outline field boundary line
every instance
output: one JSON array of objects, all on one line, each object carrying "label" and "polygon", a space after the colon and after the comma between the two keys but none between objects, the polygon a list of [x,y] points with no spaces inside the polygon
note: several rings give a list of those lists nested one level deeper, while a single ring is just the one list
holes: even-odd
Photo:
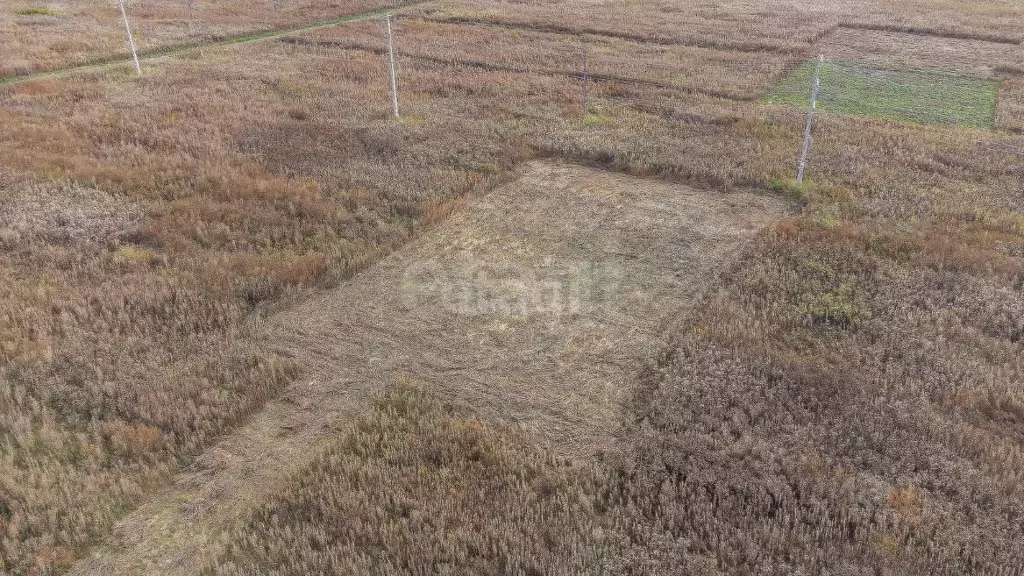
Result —
[{"label": "field boundary line", "polygon": [[708,38],[706,42],[689,41],[661,36],[646,36],[597,28],[582,27],[578,28],[567,26],[518,23],[485,18],[451,17],[423,16],[418,19],[429,22],[460,25],[481,26],[489,26],[517,30],[530,30],[558,34],[585,35],[626,40],[644,44],[668,46],[678,46],[747,53],[763,53],[790,54],[800,52],[803,48],[798,47],[788,48],[760,42],[750,43],[735,43],[716,41]]},{"label": "field boundary line", "polygon": [[987,34],[967,32],[944,31],[931,28],[908,25],[849,22],[841,22],[837,27],[853,30],[873,31],[899,33],[914,35],[963,40],[981,41],[999,44],[1020,45],[1024,42],[1024,38],[1016,38],[1009,36],[997,34]]},{"label": "field boundary line", "polygon": [[[400,10],[428,3],[432,0],[419,0],[411,3],[391,5],[364,12],[357,13],[327,20],[306,23],[294,26],[230,35],[214,36],[210,42],[186,42],[138,52],[139,60],[152,60],[175,55],[199,48],[231,46],[278,38],[308,31],[333,27],[395,13]],[[101,69],[107,67],[130,62],[132,58],[130,53],[125,52],[98,58],[70,66],[10,76],[0,76],[0,86],[23,83],[47,78],[60,77],[80,72]]]}]

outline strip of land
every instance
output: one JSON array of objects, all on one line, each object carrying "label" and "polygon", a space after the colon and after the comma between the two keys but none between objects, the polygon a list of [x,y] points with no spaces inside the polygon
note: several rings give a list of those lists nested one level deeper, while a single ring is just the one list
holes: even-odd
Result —
[{"label": "strip of land", "polygon": [[[138,52],[139,60],[151,60],[173,56],[201,48],[226,46],[275,39],[299,33],[322,29],[379,17],[396,12],[401,9],[425,3],[425,1],[415,3],[391,6],[323,21],[312,22],[285,28],[279,28],[258,32],[218,37],[209,42],[192,42],[177,44],[155,50]],[[46,78],[59,77],[82,72],[93,71],[113,66],[128,64],[133,58],[128,52],[98,59],[73,66],[49,70],[22,75],[0,77],[0,84],[11,84],[29,82]]]}]

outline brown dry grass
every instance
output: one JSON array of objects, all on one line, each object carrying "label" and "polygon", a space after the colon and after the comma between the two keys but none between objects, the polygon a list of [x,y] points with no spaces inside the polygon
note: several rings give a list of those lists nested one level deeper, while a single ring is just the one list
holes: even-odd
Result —
[{"label": "brown dry grass", "polygon": [[[876,159],[887,179],[860,189],[851,185],[860,175],[825,167],[857,153],[842,120],[824,125],[818,144],[828,159],[807,192],[805,213],[774,228],[695,315],[682,319],[676,341],[641,377],[628,413],[622,460],[564,468],[547,466],[537,475],[554,475],[578,511],[570,517],[544,516],[543,526],[557,535],[541,543],[523,537],[520,521],[500,515],[470,538],[415,519],[433,516],[435,489],[411,492],[415,469],[440,474],[450,466],[470,466],[470,477],[510,477],[537,464],[477,467],[466,452],[446,455],[437,466],[395,461],[422,453],[417,436],[388,435],[386,448],[359,449],[373,437],[347,433],[328,449],[328,457],[296,475],[295,487],[231,532],[228,550],[212,565],[232,573],[301,573],[342,566],[359,568],[353,550],[368,537],[361,528],[332,532],[322,545],[296,546],[295,534],[318,534],[327,526],[346,526],[352,515],[370,514],[388,529],[373,532],[373,567],[394,566],[396,571],[444,569],[459,573],[502,573],[510,564],[540,573],[779,574],[795,573],[978,574],[1021,573],[1021,440],[1024,436],[1020,368],[1024,231],[1015,198],[1001,192],[1024,168],[1020,155],[1007,163],[1005,149],[1021,142],[956,137],[954,132],[882,131],[899,140],[883,154],[908,153],[900,160]],[[502,509],[546,512],[534,486],[517,482],[500,488]],[[451,517],[471,517],[481,508],[469,497],[483,488],[448,484]],[[523,440],[498,426],[487,450],[515,452]],[[376,484],[347,484],[356,468],[389,488],[375,497]],[[423,558],[406,550],[408,541],[425,543],[437,553]],[[949,154],[963,159],[955,173],[938,160]],[[402,514],[387,508],[393,494],[401,494]],[[876,128],[861,126],[867,142],[878,143]],[[913,182],[927,179],[934,188],[923,190]],[[961,171],[970,170],[973,182],[964,182]]]},{"label": "brown dry grass", "polygon": [[[84,0],[57,3],[19,0],[6,3],[0,13],[0,77],[25,74],[36,71],[55,69],[128,54],[128,46],[117,3],[103,0]],[[372,0],[347,0],[343,2],[311,0],[125,0],[126,8],[138,50],[147,52],[182,44],[204,43],[224,37],[327,20],[403,3]]]},{"label": "brown dry grass", "polygon": [[864,62],[891,69],[928,70],[938,70],[979,77],[998,77],[1020,63],[1014,51],[1004,44],[978,40],[952,38],[886,31],[840,28],[815,44],[815,51],[824,55],[826,59]]},{"label": "brown dry grass", "polygon": [[[531,438],[513,426],[483,422],[463,408],[444,403],[414,388],[404,387],[381,396],[376,407],[335,444],[325,449],[281,499],[261,507],[249,521],[234,532],[225,557],[210,562],[204,574],[306,574],[443,572],[457,574],[565,574],[598,573],[607,565],[621,535],[604,531],[595,510],[606,497],[599,477],[531,446]],[[316,556],[305,553],[315,547]]]},{"label": "brown dry grass", "polygon": [[[626,420],[636,427],[623,441],[629,458],[600,466],[580,462],[601,486],[603,525],[626,534],[629,546],[616,553],[636,572],[988,574],[1021,571],[1021,407],[1022,147],[1021,139],[993,132],[900,126],[878,120],[823,115],[817,125],[810,186],[789,184],[802,125],[802,113],[627,83],[594,87],[596,119],[578,118],[578,82],[565,78],[402,60],[404,123],[390,123],[382,59],[368,52],[276,45],[208,51],[205,60],[168,60],[140,82],[116,71],[0,88],[3,227],[0,238],[0,559],[13,574],[59,572],[221,433],[232,429],[293,380],[294,369],[267,351],[250,331],[263,308],[311,287],[333,284],[415,235],[432,208],[502,180],[513,164],[542,153],[638,174],[730,187],[769,184],[806,202],[804,213],[771,232],[694,317],[680,320],[678,340],[640,379]],[[699,45],[711,36],[747,49],[800,50],[853,9],[862,22],[936,27],[951,33],[1020,31],[1020,7],[1005,2],[848,4],[820,14],[731,3],[663,15],[659,4],[569,5],[569,15],[590,14],[595,29]],[[548,28],[570,21],[548,4],[437,8],[430,16],[515,21]],[[281,500],[298,526],[327,522],[338,509],[307,505],[334,482],[321,475]],[[572,475],[525,448],[495,465],[513,470],[533,465],[571,489]],[[587,548],[595,541],[587,513],[545,516]],[[258,514],[250,525],[279,558],[277,527]],[[532,502],[532,486],[500,484],[504,501]],[[294,566],[316,566],[317,546],[289,547]],[[408,520],[368,491],[365,503],[400,525]],[[220,559],[255,573],[271,567],[240,553]],[[1020,127],[1013,97],[1001,99],[1001,126]],[[420,460],[398,458],[380,464],[398,479]],[[524,548],[547,545],[518,535],[503,541]],[[408,435],[394,441],[398,451],[424,446]],[[498,527],[484,530],[491,542],[503,542]],[[445,422],[427,418],[447,439]]]},{"label": "brown dry grass", "polygon": [[[741,52],[699,47],[636,41],[605,35],[587,35],[580,38],[568,33],[540,31],[525,27],[448,23],[404,17],[394,24],[395,44],[401,62],[409,59],[439,62],[456,62],[490,69],[583,76],[585,55],[587,73],[594,78],[636,80],[735,99],[755,99],[770,91],[791,61],[782,54]],[[384,52],[382,27],[375,21],[360,24],[299,35],[299,42],[311,42],[326,53],[335,48],[355,48]]]},{"label": "brown dry grass", "polygon": [[[681,320],[678,339],[641,379],[626,419],[635,427],[625,438],[625,461],[556,473],[568,484],[597,474],[603,490],[594,498],[588,488],[566,488],[589,504],[571,519],[546,517],[559,537],[542,544],[522,539],[515,520],[497,520],[480,533],[480,551],[490,539],[508,546],[507,554],[431,556],[400,567],[495,573],[524,558],[540,573],[600,572],[744,574],[831,573],[966,574],[1019,573],[1022,559],[1019,504],[1023,398],[1018,390],[1024,245],[1018,182],[1024,170],[1021,140],[1002,135],[945,128],[908,128],[865,119],[824,117],[816,130],[814,184],[798,188],[782,179],[791,169],[781,143],[795,139],[799,115],[755,116],[736,106],[644,88],[616,88],[629,104],[601,101],[617,122],[536,138],[543,149],[637,173],[702,180],[728,185],[776,178],[776,186],[805,198],[804,214],[775,228],[695,316]],[[217,562],[238,574],[273,569],[289,574],[347,564],[361,532],[336,533],[330,544],[296,557],[289,535],[345,517],[344,508],[324,519],[314,494],[329,494],[336,479],[304,483],[300,472],[294,491],[268,505],[231,536],[232,548]],[[385,510],[380,517],[399,526],[377,543],[377,567],[411,558],[402,548],[405,537],[432,543],[431,529]],[[392,480],[399,494],[412,468],[374,456],[359,469]],[[354,464],[341,439],[330,451],[332,461],[309,469],[321,477]],[[514,509],[532,509],[536,492],[529,485],[501,493]],[[431,508],[431,491],[404,499],[411,516]],[[401,437],[389,453],[413,454]],[[362,504],[388,501],[360,490]],[[573,550],[554,559],[543,554],[564,547]],[[689,118],[689,125],[658,123],[671,118]],[[275,560],[287,549],[289,564]],[[453,515],[472,515],[473,505]],[[458,550],[462,539],[444,541]]]},{"label": "brown dry grass", "polygon": [[1024,14],[1024,7],[1012,0],[990,0],[983,2],[971,2],[953,1],[934,2],[930,0],[902,0],[898,2],[872,2],[862,6],[843,20],[844,24],[880,30],[899,31],[923,35],[941,35],[957,38],[970,38],[1015,44],[1024,39],[1019,23]]},{"label": "brown dry grass", "polygon": [[1020,134],[1024,132],[1024,73],[1017,73],[1004,79],[999,94],[999,105],[996,118],[996,127]]},{"label": "brown dry grass", "polygon": [[[360,54],[337,64],[348,68],[351,79],[338,85],[336,77],[317,73],[319,58],[269,60],[241,75],[231,58],[180,63],[139,83],[93,76],[61,81],[58,93],[28,85],[6,89],[3,124],[16,138],[2,147],[3,162],[22,171],[7,187],[13,199],[31,197],[34,204],[19,204],[4,236],[2,323],[4,378],[4,470],[4,563],[14,569],[48,565],[48,550],[57,547],[81,552],[131,504],[167,477],[168,472],[259,406],[288,380],[290,370],[252,342],[244,320],[264,303],[303,287],[336,282],[414,234],[424,200],[456,197],[485,184],[518,154],[516,144],[490,140],[486,123],[453,122],[471,112],[420,113],[432,121],[410,129],[386,122],[386,97],[375,90],[385,78],[379,60]],[[81,243],[75,218],[52,223],[53,203],[46,198],[80,186],[100,192],[61,197],[71,214],[82,214],[103,236],[91,243]],[[308,138],[307,121],[294,119],[288,111],[303,105],[323,128],[322,139]],[[422,88],[435,91],[449,83],[443,76],[428,71]],[[480,142],[475,156],[459,152],[475,140]],[[438,138],[454,130],[464,136],[459,142]],[[331,111],[360,109],[364,115],[339,115]],[[162,97],[172,86],[178,98],[167,102]],[[332,93],[331,100],[309,98],[309,94]],[[380,100],[379,113],[363,103]]]},{"label": "brown dry grass", "polygon": [[685,5],[661,0],[638,2],[634,0],[622,0],[597,4],[582,2],[491,2],[484,4],[455,0],[430,4],[415,10],[427,17],[443,21],[463,21],[531,26],[544,30],[583,32],[623,37],[642,42],[675,43],[693,46],[759,52],[799,52],[809,43],[838,23],[838,16],[850,8],[837,7],[824,11],[800,2],[789,0],[714,2],[692,2]]},{"label": "brown dry grass", "polygon": [[[304,369],[299,383],[207,453],[198,467],[175,481],[175,486],[121,523],[108,555],[83,563],[77,573],[192,574],[216,551],[215,532],[232,526],[251,504],[285,491],[289,475],[303,468],[317,445],[329,440],[366,406],[373,394],[410,375],[441,397],[458,398],[482,418],[514,420],[559,458],[583,459],[613,448],[617,416],[639,357],[659,347],[666,313],[687,308],[742,246],[786,207],[778,199],[741,192],[728,194],[550,162],[530,162],[519,179],[467,204],[467,210],[337,288],[298,304],[271,320],[272,343]],[[162,525],[158,548],[131,535]]]}]

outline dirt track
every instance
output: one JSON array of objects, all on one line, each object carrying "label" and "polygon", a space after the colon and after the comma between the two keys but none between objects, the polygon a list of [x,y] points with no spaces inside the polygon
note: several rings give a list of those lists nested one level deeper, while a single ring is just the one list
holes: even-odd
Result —
[{"label": "dirt track", "polygon": [[302,381],[201,457],[198,467],[123,521],[111,546],[75,567],[77,574],[194,574],[218,529],[285,485],[288,476],[307,463],[317,444],[365,408],[374,392],[404,378],[469,404],[483,416],[516,420],[562,456],[585,457],[613,447],[618,405],[641,363],[659,344],[664,324],[686,310],[742,246],[786,209],[779,199],[746,193],[724,194],[569,165],[535,162],[526,166],[522,178],[479,199],[442,225],[336,289],[313,297],[274,318],[268,327],[271,341],[305,370]]}]

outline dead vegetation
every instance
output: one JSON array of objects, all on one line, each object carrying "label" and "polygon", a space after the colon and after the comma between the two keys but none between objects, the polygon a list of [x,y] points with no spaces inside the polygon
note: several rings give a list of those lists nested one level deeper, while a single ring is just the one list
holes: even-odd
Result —
[{"label": "dead vegetation", "polygon": [[[206,43],[224,38],[330,20],[391,6],[401,6],[406,2],[382,2],[375,0],[324,1],[320,0],[124,0],[138,50],[144,54],[176,46]],[[128,56],[128,48],[117,2],[98,0],[52,3],[18,0],[5,4],[0,14],[0,78]]]},{"label": "dead vegetation", "polygon": [[282,498],[259,509],[251,520],[229,533],[230,545],[224,557],[210,562],[204,573],[209,575],[409,572],[420,571],[459,574],[536,573],[555,574],[597,573],[603,570],[610,559],[604,541],[620,538],[615,532],[604,532],[595,509],[603,497],[600,481],[586,470],[532,448],[531,439],[511,425],[494,425],[412,388],[402,388],[382,396],[375,407],[335,444],[323,451]]},{"label": "dead vegetation", "polygon": [[[860,126],[872,146],[883,132],[896,140],[874,158],[854,147],[846,120],[827,120],[819,136],[821,171],[806,193],[804,214],[776,226],[763,243],[723,279],[725,288],[708,298],[700,311],[681,320],[676,341],[642,374],[627,412],[622,458],[546,469],[575,497],[573,518],[543,516],[554,536],[542,543],[521,538],[518,521],[502,516],[468,543],[459,534],[434,545],[437,527],[415,519],[435,516],[432,489],[418,494],[405,487],[414,468],[440,474],[450,466],[472,466],[472,477],[516,477],[537,464],[489,469],[472,461],[468,452],[447,455],[439,466],[397,463],[392,455],[417,458],[420,435],[387,437],[402,447],[355,450],[369,438],[350,431],[328,449],[328,457],[295,476],[295,487],[234,530],[227,549],[212,565],[235,574],[300,573],[351,564],[362,531],[332,532],[323,546],[299,546],[293,537],[347,521],[373,502],[387,527],[370,562],[399,569],[445,569],[457,573],[502,573],[511,565],[542,573],[779,574],[797,573],[974,574],[1021,573],[1021,401],[1020,391],[1022,236],[1015,195],[1005,195],[1024,167],[1018,155],[1009,163],[1004,155],[1022,142],[998,137],[992,141],[945,130],[901,129],[868,124]],[[512,510],[545,510],[533,485],[503,486],[500,498]],[[387,479],[380,498],[348,487],[346,469]],[[445,500],[458,507],[452,517],[472,517],[477,484]],[[437,553],[404,566],[406,541],[427,542]],[[522,444],[498,425],[484,423],[497,451]],[[362,497],[325,505],[337,513],[324,518],[316,495],[353,493]],[[849,172],[839,169],[845,155],[879,164]],[[945,156],[962,158],[957,172],[938,161]],[[874,174],[885,177],[874,185],[857,188]],[[401,514],[386,507],[400,493]],[[928,180],[926,191],[913,183]]]},{"label": "dead vegetation", "polygon": [[925,0],[906,0],[896,3],[868,4],[842,21],[845,26],[858,29],[897,32],[927,37],[934,36],[970,40],[978,40],[1012,45],[1019,44],[1024,38],[1019,23],[1024,11],[1020,4],[1009,0],[998,0],[976,3],[961,2],[935,3]]},{"label": "dead vegetation", "polygon": [[1024,74],[1014,74],[1003,81],[999,95],[999,104],[996,117],[996,125],[1000,128],[1018,134],[1024,134]]},{"label": "dead vegetation", "polygon": [[819,11],[804,4],[785,0],[771,0],[767,2],[695,2],[686,6],[666,1],[645,2],[641,10],[629,2],[614,2],[598,7],[585,3],[529,2],[495,2],[482,5],[457,0],[424,5],[414,11],[434,20],[532,27],[541,31],[606,35],[641,42],[650,42],[759,53],[766,52],[796,53],[837,23],[837,13]]},{"label": "dead vegetation", "polygon": [[[589,77],[601,80],[647,83],[731,99],[754,100],[769,92],[790,62],[783,54],[746,52],[626,39],[610,35],[584,35],[576,38],[563,32],[554,32],[513,25],[489,25],[402,18],[394,26],[401,61],[422,61],[468,65],[500,71],[563,75],[582,78],[585,68]],[[287,42],[309,43],[326,55],[333,49],[359,49],[383,53],[382,32],[378,22],[366,22],[355,25],[304,34]],[[518,49],[525,45],[531,46],[529,50]]]},{"label": "dead vegetation", "polygon": [[889,69],[910,70],[935,70],[979,77],[997,77],[1017,63],[1016,54],[1004,44],[980,40],[963,39],[885,31],[840,27],[816,44],[814,49],[831,60],[845,60],[871,64]]},{"label": "dead vegetation", "polygon": [[0,235],[6,248],[13,248],[24,242],[30,242],[33,238],[58,244],[110,242],[125,236],[135,229],[141,217],[137,209],[98,190],[67,183],[56,185],[48,183],[22,186],[12,185],[4,190],[13,193],[4,199],[0,209],[0,221],[4,222],[4,228],[0,229]]},{"label": "dead vegetation", "polygon": [[[579,81],[566,76],[486,69],[425,59],[401,60],[403,122],[389,121],[385,71],[381,57],[366,50],[276,43],[210,50],[200,59],[169,59],[137,81],[118,71],[0,87],[0,190],[0,568],[16,575],[62,572],[112,529],[114,522],[293,381],[297,370],[268,351],[253,329],[265,309],[308,288],[334,285],[446,216],[457,199],[500,183],[524,159],[548,155],[639,175],[726,188],[767,185],[804,203],[803,212],[768,232],[695,314],[679,319],[675,342],[641,375],[624,412],[623,458],[566,465],[538,452],[530,437],[487,420],[463,429],[432,408],[405,416],[382,408],[353,432],[338,439],[305,479],[224,536],[229,550],[215,561],[242,574],[346,566],[413,570],[446,565],[457,571],[584,571],[595,565],[639,573],[779,573],[1015,574],[1021,572],[1022,313],[1024,142],[1005,132],[899,125],[876,119],[822,115],[817,126],[808,186],[791,183],[803,113],[643,84],[595,83],[591,116],[579,116]],[[657,3],[433,5],[420,13],[430,19],[523,25],[542,48],[509,59],[527,68],[574,53],[579,23],[652,66],[617,75],[659,79],[658,57],[679,57],[671,84],[729,91],[727,67],[746,58],[723,50],[803,56],[839,22],[964,38],[986,36],[1019,55],[1020,6],[1010,2],[899,3],[849,3],[815,12],[806,4],[730,2],[680,8]],[[502,51],[530,51],[512,29],[407,21],[411,54],[491,61]],[[54,16],[40,14],[36,32],[4,35],[5,67],[19,72],[87,53],[83,44],[62,58],[25,56],[26,37],[51,34]],[[997,128],[1021,131],[1020,75],[1003,63]],[[321,528],[351,515],[389,522],[379,534],[353,522],[325,548]],[[409,528],[414,517],[475,518],[474,532],[450,532],[442,525]],[[428,42],[418,27],[495,42],[499,48]],[[340,494],[364,478],[392,478],[401,506],[375,487]],[[352,544],[370,536],[380,556],[356,556]],[[120,30],[103,28],[94,46],[120,45]],[[412,553],[412,534],[449,556]],[[596,50],[595,65],[620,68],[618,59]],[[449,482],[450,469],[466,473],[462,484]],[[473,445],[491,460],[472,461]]]}]

